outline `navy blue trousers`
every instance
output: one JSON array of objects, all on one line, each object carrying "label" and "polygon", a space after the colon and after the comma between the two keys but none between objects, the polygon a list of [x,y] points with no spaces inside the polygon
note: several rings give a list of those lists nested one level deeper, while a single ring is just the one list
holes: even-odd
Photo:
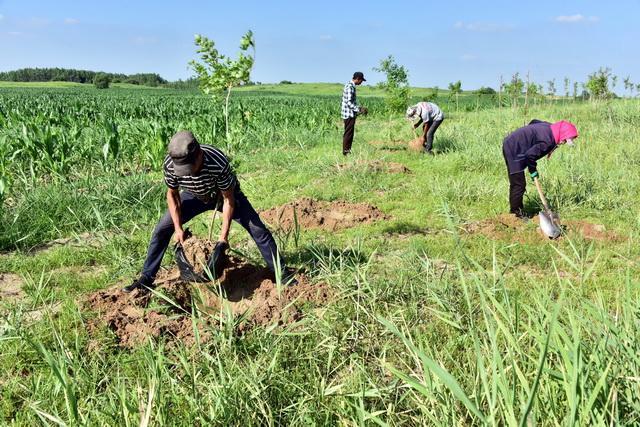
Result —
[{"label": "navy blue trousers", "polygon": [[[241,190],[235,189],[235,207],[232,219],[246,229],[258,247],[270,271],[275,272],[274,262],[277,252],[276,243],[271,233],[264,224],[257,213]],[[153,232],[141,274],[150,280],[154,279],[160,267],[162,259],[171,241],[171,237],[174,233],[174,226],[168,209],[156,226]],[[216,201],[207,203],[197,198],[189,192],[180,192],[181,202],[181,221],[183,225],[196,216],[206,211],[216,209]]]}]

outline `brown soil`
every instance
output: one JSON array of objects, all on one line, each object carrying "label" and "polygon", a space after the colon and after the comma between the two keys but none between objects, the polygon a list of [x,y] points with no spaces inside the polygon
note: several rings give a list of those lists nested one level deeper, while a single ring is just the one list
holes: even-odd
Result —
[{"label": "brown soil", "polygon": [[[495,217],[471,223],[464,228],[467,233],[474,234],[481,234],[494,239],[518,241],[523,242],[528,240],[547,239],[539,227],[539,217],[535,216],[530,223],[525,223],[512,214],[501,214]],[[614,231],[607,231],[604,225],[577,220],[573,221],[564,221],[560,220],[560,225],[563,229],[565,233],[575,232],[587,239],[609,241],[615,241],[621,239]]]},{"label": "brown soil", "polygon": [[319,228],[332,231],[356,226],[365,223],[369,223],[388,218],[384,213],[374,206],[364,203],[353,204],[342,201],[331,202],[319,201],[308,198],[303,198],[296,201],[264,211],[260,215],[262,219],[277,228],[285,230],[292,230],[297,222],[301,228]]},{"label": "brown soil", "polygon": [[402,164],[395,162],[386,162],[379,160],[369,162],[363,161],[358,161],[354,163],[341,164],[337,166],[337,169],[342,170],[347,170],[362,166],[368,170],[373,172],[390,173],[402,173],[404,174],[411,173],[411,170]]},{"label": "brown soil", "polygon": [[213,252],[215,244],[213,242],[206,240],[202,240],[192,237],[185,240],[183,244],[183,248],[186,258],[193,267],[195,272],[202,275],[205,271],[205,267],[209,258]]},{"label": "brown soil", "polygon": [[420,138],[416,138],[416,139],[409,141],[407,144],[409,150],[417,152],[420,152],[424,150],[424,146],[422,141]]},{"label": "brown soil", "polygon": [[175,269],[161,273],[156,280],[156,290],[174,303],[174,305],[155,295],[141,295],[136,291],[130,294],[122,293],[120,285],[90,294],[85,303],[87,309],[97,312],[98,316],[90,321],[90,331],[94,331],[101,325],[105,325],[114,332],[121,347],[132,348],[150,339],[165,338],[170,344],[179,341],[189,346],[197,342],[191,315],[193,309],[199,312],[202,321],[197,323],[201,342],[210,338],[206,325],[217,325],[230,314],[237,322],[236,331],[241,334],[257,326],[286,325],[300,320],[304,314],[302,306],[306,304],[326,305],[332,296],[328,285],[311,283],[304,275],[297,275],[299,283],[294,286],[282,288],[279,292],[268,270],[231,257],[227,268],[219,281],[212,283],[185,283],[179,279],[179,273]]},{"label": "brown soil", "polygon": [[0,303],[5,302],[14,302],[22,299],[26,296],[22,288],[23,282],[21,277],[15,274],[7,273],[0,273]]}]

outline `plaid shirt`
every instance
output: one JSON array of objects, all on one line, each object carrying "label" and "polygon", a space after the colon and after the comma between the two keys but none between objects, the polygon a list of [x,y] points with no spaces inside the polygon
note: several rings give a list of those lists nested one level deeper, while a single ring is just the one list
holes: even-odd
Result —
[{"label": "plaid shirt", "polygon": [[360,107],[357,105],[356,98],[356,89],[355,85],[351,80],[345,84],[343,92],[341,107],[341,113],[342,119],[346,119],[355,117],[360,111]]}]

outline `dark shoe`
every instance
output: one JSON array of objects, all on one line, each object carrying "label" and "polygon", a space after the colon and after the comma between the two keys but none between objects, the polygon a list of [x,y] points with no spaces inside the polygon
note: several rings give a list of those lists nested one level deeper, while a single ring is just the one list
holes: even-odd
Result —
[{"label": "dark shoe", "polygon": [[122,288],[122,292],[126,293],[130,293],[135,290],[139,290],[139,293],[144,294],[148,293],[152,287],[153,282],[147,278],[142,276],[138,279],[134,280],[131,284],[126,286]]},{"label": "dark shoe", "polygon": [[350,150],[345,150],[347,151],[343,151],[343,155],[346,156],[351,153]]}]

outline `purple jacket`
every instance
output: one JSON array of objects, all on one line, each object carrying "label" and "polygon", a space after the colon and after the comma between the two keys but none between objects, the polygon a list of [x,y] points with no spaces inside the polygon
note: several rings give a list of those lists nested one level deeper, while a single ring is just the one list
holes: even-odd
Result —
[{"label": "purple jacket", "polygon": [[550,127],[551,123],[538,120],[532,120],[528,125],[518,129],[505,138],[503,144],[503,154],[507,163],[509,174],[520,173],[528,167],[530,174],[537,170],[537,160],[552,152],[557,146]]}]

